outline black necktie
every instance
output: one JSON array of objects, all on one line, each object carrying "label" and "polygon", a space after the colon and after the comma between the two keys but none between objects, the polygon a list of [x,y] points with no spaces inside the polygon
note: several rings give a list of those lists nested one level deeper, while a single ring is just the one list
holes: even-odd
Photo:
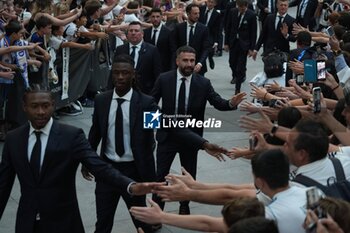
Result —
[{"label": "black necktie", "polygon": [[193,33],[194,27],[192,24],[190,27],[189,39],[188,44],[190,46],[192,46],[193,42],[192,44],[193,41],[193,38],[194,34]]},{"label": "black necktie", "polygon": [[205,25],[207,25],[208,19],[208,15],[209,9],[207,9],[205,13],[205,22],[204,20]]},{"label": "black necktie", "polygon": [[36,139],[31,155],[30,162],[30,166],[34,176],[37,181],[39,180],[40,173],[41,155],[41,140],[40,136],[42,132],[40,131],[35,131]]},{"label": "black necktie", "polygon": [[279,17],[279,21],[278,21],[276,30],[279,31],[277,30],[281,30],[279,29],[283,26],[282,25],[283,16],[277,16]]},{"label": "black necktie", "polygon": [[180,114],[185,115],[185,103],[186,93],[186,89],[185,82],[186,78],[182,77],[184,78],[181,78],[182,82],[180,86],[179,94],[178,99],[178,109],[177,113]]},{"label": "black necktie", "polygon": [[122,157],[124,154],[125,153],[123,135],[123,114],[121,106],[125,99],[119,98],[117,98],[118,105],[116,114],[115,133],[115,142],[116,152],[119,157]]},{"label": "black necktie", "polygon": [[241,24],[241,20],[243,16],[244,15],[239,13],[238,22],[238,30],[240,28]]},{"label": "black necktie", "polygon": [[132,51],[130,55],[133,59],[135,59],[135,55],[137,46],[132,46]]},{"label": "black necktie", "polygon": [[151,39],[151,43],[154,45],[156,45],[156,34],[158,30],[155,29],[153,32],[153,35]]}]

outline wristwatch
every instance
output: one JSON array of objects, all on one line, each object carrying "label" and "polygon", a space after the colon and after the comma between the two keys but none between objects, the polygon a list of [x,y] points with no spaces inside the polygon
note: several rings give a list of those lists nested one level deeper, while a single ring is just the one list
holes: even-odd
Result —
[{"label": "wristwatch", "polygon": [[275,134],[279,126],[276,124],[274,124],[270,132],[270,135],[273,137]]}]

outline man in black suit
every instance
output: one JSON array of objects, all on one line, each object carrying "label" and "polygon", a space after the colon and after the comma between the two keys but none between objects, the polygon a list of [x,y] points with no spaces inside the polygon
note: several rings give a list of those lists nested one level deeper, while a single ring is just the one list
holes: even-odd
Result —
[{"label": "man in black suit", "polygon": [[257,6],[259,9],[260,10],[259,15],[259,20],[261,23],[261,29],[264,24],[266,18],[269,14],[273,14],[277,12],[276,4],[276,0],[257,0]]},{"label": "man in black suit", "polygon": [[277,0],[277,8],[278,12],[276,14],[272,14],[268,15],[263,26],[262,31],[260,35],[253,54],[253,59],[255,59],[258,51],[263,43],[264,49],[263,55],[267,55],[277,49],[283,52],[289,53],[290,49],[289,42],[291,41],[295,42],[295,38],[292,33],[293,28],[293,24],[296,20],[288,14],[288,0]]},{"label": "man in black suit", "polygon": [[186,45],[190,46],[194,48],[196,52],[196,64],[194,68],[194,72],[204,75],[207,71],[206,60],[207,59],[210,47],[209,36],[209,32],[207,27],[198,21],[200,13],[199,6],[194,4],[190,4],[186,7],[186,11],[188,18],[187,22],[184,22],[176,25],[173,32],[173,51],[172,64],[175,69],[175,63],[176,58],[175,54],[176,50],[182,46]]},{"label": "man in black suit", "polygon": [[315,12],[317,8],[318,4],[318,0],[295,0],[289,4],[289,7],[297,6],[296,22],[304,27],[308,27],[310,30],[314,30],[314,29],[316,25]]},{"label": "man in black suit", "polygon": [[248,0],[237,0],[236,2],[237,8],[233,8],[228,14],[227,19],[227,24],[225,28],[225,51],[229,51],[229,61],[230,67],[232,71],[232,78],[231,83],[236,84],[235,91],[236,94],[240,92],[241,87],[241,83],[245,81],[246,73],[247,55],[251,56],[255,46],[256,41],[257,29],[257,22],[255,13],[252,10],[248,9]]},{"label": "man in black suit", "polygon": [[[191,116],[189,120],[194,119],[200,122],[204,120],[205,109],[207,101],[217,109],[221,111],[226,111],[235,110],[237,106],[246,94],[244,93],[234,96],[229,100],[223,99],[213,88],[209,80],[201,75],[194,73],[196,52],[192,47],[186,46],[181,46],[176,53],[177,57],[176,62],[178,69],[161,74],[157,80],[151,94],[152,94],[158,103],[162,98],[162,113],[169,116],[178,115],[175,121],[182,121],[184,116]],[[157,179],[164,182],[164,177],[168,174],[176,153],[179,153],[181,164],[193,177],[196,177],[197,163],[197,152],[204,144],[197,143],[197,148],[189,146],[180,141],[180,138],[170,133],[164,129],[159,129],[156,137],[158,142],[157,153]],[[189,214],[189,209],[188,202],[181,202],[179,214]],[[188,129],[201,136],[203,135],[203,127],[191,127]],[[164,208],[164,202],[156,199],[162,208]]]},{"label": "man in black suit", "polygon": [[136,195],[143,195],[152,189],[151,183],[136,183],[130,178],[126,177],[106,163],[93,151],[82,130],[75,127],[62,124],[55,121],[51,117],[55,109],[53,96],[50,92],[39,87],[28,89],[23,98],[24,102],[24,109],[29,119],[28,123],[8,133],[5,141],[0,168],[0,219],[7,204],[16,174],[20,184],[21,194],[18,208],[15,233],[61,233],[65,232],[78,233],[85,233],[80,215],[76,193],[75,179],[77,169],[80,163],[87,167],[95,177],[106,182],[125,193]]},{"label": "man in black suit", "polygon": [[162,11],[158,8],[153,8],[150,12],[150,17],[149,15],[150,22],[154,26],[144,30],[144,41],[154,45],[157,47],[160,55],[161,68],[161,72],[165,72],[171,70],[171,58],[172,54],[171,45],[172,47],[171,40],[171,32],[169,28],[162,24]]},{"label": "man in black suit", "polygon": [[217,4],[216,0],[208,0],[205,5],[200,7],[200,13],[199,22],[207,26],[209,31],[209,39],[211,48],[209,50],[208,57],[209,65],[211,69],[214,69],[215,65],[213,58],[214,54],[218,47],[219,41],[219,32],[220,28],[221,16],[219,12],[215,9],[216,4]]},{"label": "man in black suit", "polygon": [[[135,80],[136,72],[134,68],[134,61],[130,55],[120,55],[115,57],[112,68],[112,80],[115,88],[96,96],[93,117],[93,123],[89,133],[89,141],[93,149],[96,150],[102,139],[102,144],[100,153],[100,157],[122,173],[124,175],[136,181],[153,181],[156,179],[154,158],[153,155],[154,137],[153,130],[147,129],[143,129],[143,116],[144,112],[156,111],[158,107],[153,98],[142,93],[135,88]],[[104,233],[111,232],[113,227],[114,217],[119,200],[121,195],[129,209],[132,206],[146,206],[145,200],[145,196],[136,196],[132,197],[124,193],[102,180],[97,180],[95,193],[96,197],[96,210],[97,216],[96,229],[96,233]],[[140,227],[146,232],[151,232],[151,227],[143,223],[132,218],[136,228]],[[91,180],[91,176],[84,168],[82,171],[83,175],[86,179]]]},{"label": "man in black suit", "polygon": [[160,74],[161,66],[159,53],[157,47],[142,40],[144,35],[141,24],[140,22],[134,22],[129,23],[127,35],[128,43],[117,47],[116,50],[115,55],[127,54],[133,57],[135,62],[135,68],[137,72],[137,80],[139,84],[141,91],[146,94],[149,94],[153,87],[155,81]]}]

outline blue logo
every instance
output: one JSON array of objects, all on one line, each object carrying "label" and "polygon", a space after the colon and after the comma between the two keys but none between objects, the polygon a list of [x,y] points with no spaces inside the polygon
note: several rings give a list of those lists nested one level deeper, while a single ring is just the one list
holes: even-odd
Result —
[{"label": "blue logo", "polygon": [[161,125],[161,120],[160,116],[162,115],[159,111],[158,109],[156,112],[144,112],[143,121],[143,128],[146,129],[159,129]]}]

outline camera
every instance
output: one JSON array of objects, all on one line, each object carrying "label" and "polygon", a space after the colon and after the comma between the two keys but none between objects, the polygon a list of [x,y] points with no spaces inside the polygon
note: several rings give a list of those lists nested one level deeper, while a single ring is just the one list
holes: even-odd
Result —
[{"label": "camera", "polygon": [[313,99],[313,105],[314,103],[313,112],[316,113],[320,113],[321,111],[321,88],[319,87],[315,87],[315,89],[314,87],[312,91]]}]

